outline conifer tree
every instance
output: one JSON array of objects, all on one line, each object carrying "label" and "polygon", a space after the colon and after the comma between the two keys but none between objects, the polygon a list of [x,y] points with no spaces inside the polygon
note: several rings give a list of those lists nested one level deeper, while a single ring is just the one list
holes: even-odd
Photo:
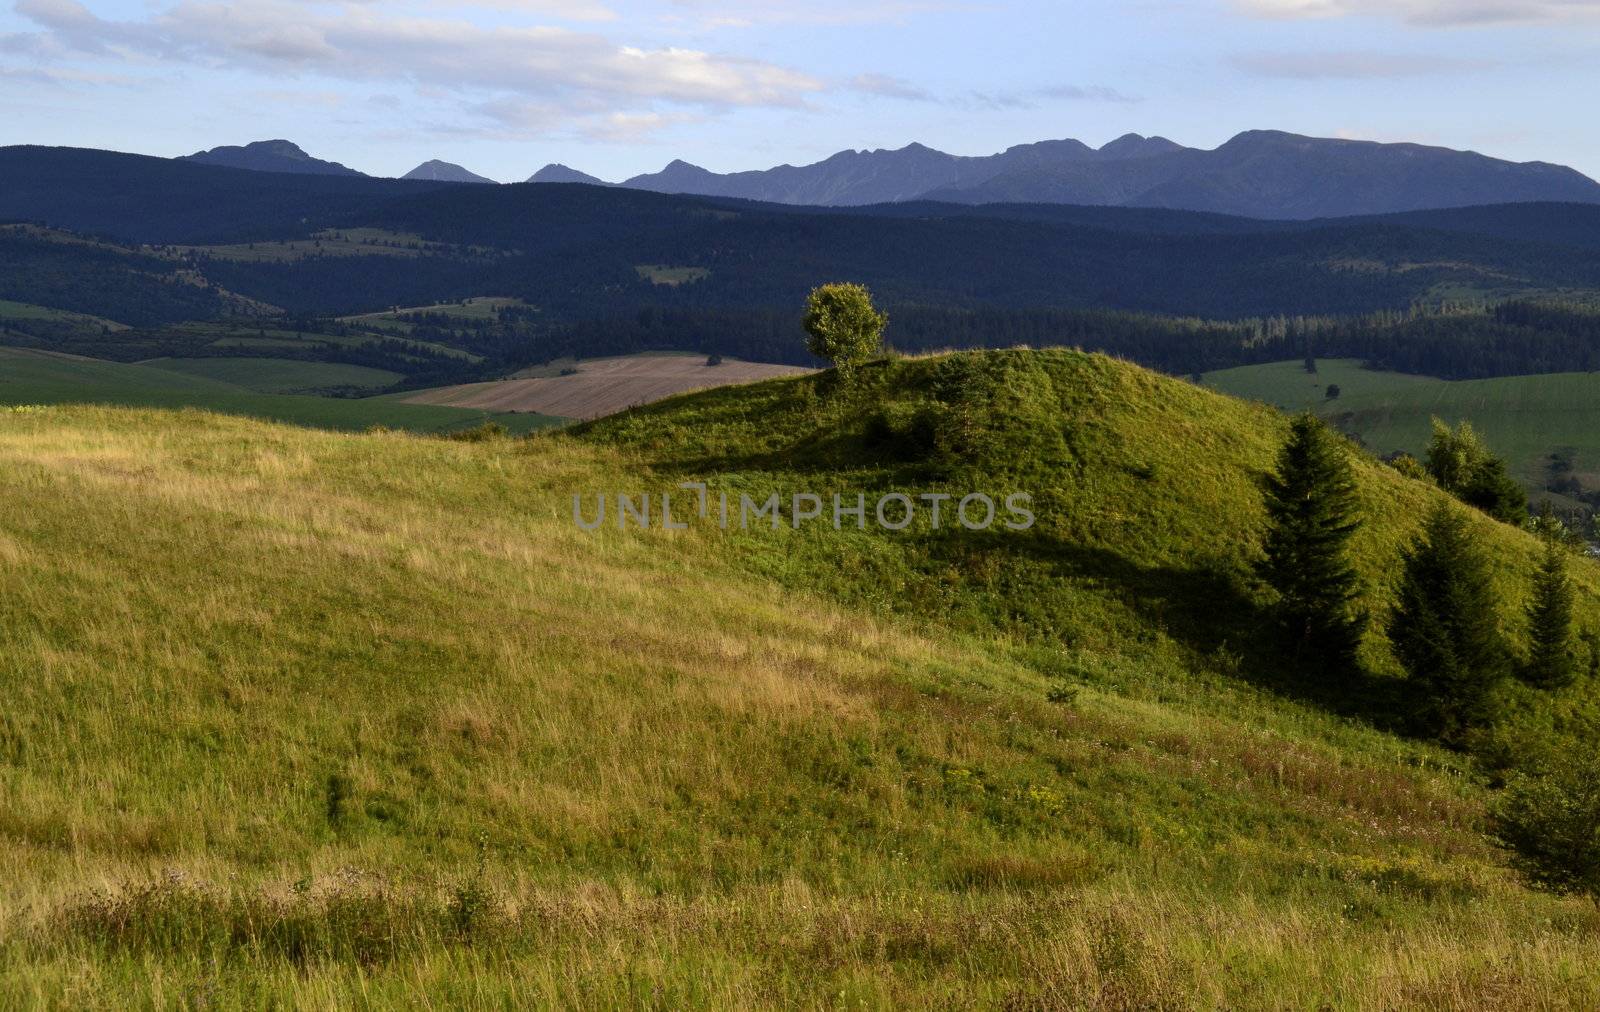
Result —
[{"label": "conifer tree", "polygon": [[1469,731],[1492,720],[1494,688],[1504,676],[1508,657],[1500,633],[1487,560],[1473,540],[1465,514],[1443,502],[1429,514],[1422,536],[1403,557],[1404,572],[1389,633],[1395,654],[1410,675],[1414,704],[1413,713],[1420,730],[1453,745],[1464,745]]},{"label": "conifer tree", "polygon": [[1280,452],[1277,469],[1265,480],[1264,499],[1269,522],[1259,574],[1278,593],[1277,615],[1295,645],[1297,658],[1335,668],[1352,666],[1366,619],[1355,606],[1360,590],[1358,577],[1348,558],[1348,541],[1360,526],[1359,505],[1350,465],[1340,442],[1316,417],[1306,412],[1293,420],[1290,436]]},{"label": "conifer tree", "polygon": [[1572,652],[1573,634],[1572,617],[1574,594],[1567,569],[1567,550],[1555,537],[1547,536],[1541,565],[1534,578],[1533,594],[1528,611],[1531,647],[1529,658],[1521,673],[1523,680],[1537,687],[1549,689],[1559,688],[1571,682],[1575,674]]}]

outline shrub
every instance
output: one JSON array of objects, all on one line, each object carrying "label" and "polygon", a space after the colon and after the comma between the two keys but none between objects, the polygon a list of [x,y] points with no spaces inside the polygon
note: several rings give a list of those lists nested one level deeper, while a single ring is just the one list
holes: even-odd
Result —
[{"label": "shrub", "polygon": [[1535,883],[1560,892],[1580,892],[1600,899],[1600,755],[1569,753],[1562,754],[1539,771],[1513,776],[1491,815],[1491,833],[1498,842],[1512,851],[1514,865]]}]

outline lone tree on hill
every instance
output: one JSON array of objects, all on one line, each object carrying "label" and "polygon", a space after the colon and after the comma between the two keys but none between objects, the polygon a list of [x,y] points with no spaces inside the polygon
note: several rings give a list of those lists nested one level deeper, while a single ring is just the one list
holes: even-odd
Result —
[{"label": "lone tree on hill", "polygon": [[1330,668],[1352,668],[1367,617],[1354,606],[1360,591],[1359,579],[1348,558],[1348,541],[1360,526],[1359,504],[1349,461],[1338,438],[1308,412],[1293,419],[1289,438],[1279,454],[1277,470],[1265,480],[1264,497],[1269,525],[1258,573],[1278,593],[1277,616],[1295,643],[1297,658],[1313,659]]},{"label": "lone tree on hill", "polygon": [[807,347],[812,354],[833,363],[842,378],[849,379],[856,368],[879,350],[888,318],[874,308],[868,289],[858,283],[833,283],[820,286],[810,293],[803,323],[808,335]]},{"label": "lone tree on hill", "polygon": [[1472,538],[1465,515],[1442,502],[1431,511],[1419,540],[1405,553],[1403,577],[1389,632],[1394,652],[1410,676],[1413,693],[1413,715],[1420,730],[1454,746],[1464,745],[1468,732],[1493,718],[1493,691],[1506,672],[1507,653],[1499,632],[1488,561]]},{"label": "lone tree on hill", "polygon": [[1554,536],[1546,535],[1543,559],[1534,579],[1533,594],[1528,610],[1531,646],[1530,655],[1520,673],[1523,681],[1540,688],[1553,689],[1568,685],[1574,678],[1575,668],[1572,653],[1573,634],[1572,619],[1574,595],[1567,568],[1568,549]]}]

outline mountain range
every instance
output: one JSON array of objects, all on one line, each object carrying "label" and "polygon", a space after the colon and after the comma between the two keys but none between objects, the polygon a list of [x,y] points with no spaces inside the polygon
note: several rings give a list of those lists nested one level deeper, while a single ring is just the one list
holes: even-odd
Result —
[{"label": "mountain range", "polygon": [[1524,201],[1600,202],[1600,184],[1570,168],[1540,162],[1516,163],[1447,148],[1306,137],[1277,131],[1249,131],[1212,150],[1186,148],[1164,138],[1128,134],[1096,150],[1074,139],[1023,145],[986,157],[954,156],[915,143],[897,150],[845,151],[812,165],[719,175],[678,160],[657,173],[633,177],[621,185],[663,192],[743,198],[777,203],[848,206],[915,200],[970,204],[1039,203],[1183,209],[1273,219],[1309,219]]},{"label": "mountain range", "polygon": [[[734,198],[789,205],[846,207],[916,201],[977,205],[999,203],[1162,208],[1221,213],[1260,219],[1298,220],[1535,201],[1600,203],[1600,184],[1571,168],[1542,162],[1515,163],[1471,152],[1422,145],[1308,137],[1277,131],[1245,131],[1212,151],[1186,147],[1165,138],[1127,134],[1096,149],[1072,138],[1024,144],[990,156],[956,156],[915,143],[896,150],[843,151],[817,163],[722,174],[676,159],[661,170],[613,184],[561,164],[549,164],[532,175],[527,182],[618,186],[663,193]],[[309,174],[361,175],[339,163],[315,159],[287,140],[273,140],[197,153],[188,160],[240,168]],[[423,163],[402,178],[443,182],[493,182],[454,164],[436,160]]]}]

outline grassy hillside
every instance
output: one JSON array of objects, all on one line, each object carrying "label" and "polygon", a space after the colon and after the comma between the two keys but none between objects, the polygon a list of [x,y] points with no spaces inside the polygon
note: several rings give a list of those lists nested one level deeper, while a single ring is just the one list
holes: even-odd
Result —
[{"label": "grassy hillside", "polygon": [[[9,702],[0,720],[0,986],[3,1003],[392,1006],[425,991],[437,1005],[1181,1007],[1584,1007],[1600,1001],[1600,917],[1592,905],[1527,891],[1476,832],[1486,793],[1460,758],[1287,698],[1236,642],[1205,649],[1182,614],[1206,603],[1213,619],[1238,603],[1199,578],[1199,562],[1242,552],[1254,521],[1250,484],[1282,426],[1274,414],[1099,358],[1061,353],[892,363],[873,379],[885,418],[819,397],[817,377],[688,395],[568,434],[474,444],[301,430],[218,416],[76,407],[0,412],[0,678]],[[719,487],[873,488],[1017,481],[1039,493],[1040,531],[1012,542],[868,534],[577,529],[572,494],[668,488],[691,473]],[[954,474],[948,452],[889,451],[903,412],[928,406],[953,369],[993,397],[955,428],[973,441]],[[1379,526],[1363,542],[1364,567],[1404,535],[1430,491],[1372,466],[1361,477]],[[1528,545],[1516,532],[1486,529],[1509,576]],[[1065,674],[1077,698],[1052,703],[1046,689]]]},{"label": "grassy hillside", "polygon": [[[785,504],[796,491],[876,498],[888,492],[1031,492],[1039,523],[1027,533],[931,531],[925,513],[904,533],[810,525],[789,533],[727,536],[747,566],[761,575],[942,628],[1009,637],[1063,650],[1058,660],[1073,677],[1092,677],[1108,653],[1131,656],[1167,671],[1228,673],[1381,724],[1395,724],[1402,690],[1382,627],[1400,574],[1396,561],[1440,491],[1368,458],[1357,463],[1367,524],[1352,544],[1375,622],[1363,650],[1373,678],[1357,690],[1306,683],[1267,645],[1265,599],[1250,573],[1263,520],[1258,488],[1288,428],[1280,413],[1099,356],[1067,351],[1016,351],[877,363],[852,396],[829,396],[830,374],[693,395],[630,411],[574,430],[582,437],[626,450],[668,490],[679,480],[700,480],[760,499],[776,490]],[[1472,513],[1474,528],[1496,559],[1506,635],[1519,647],[1525,634],[1520,615],[1537,550],[1533,537]],[[1512,688],[1507,703],[1517,716],[1500,732],[1519,741],[1547,738],[1563,721],[1600,718],[1582,687],[1556,700]],[[1600,633],[1600,567],[1583,562],[1575,575],[1582,588],[1581,623]]]},{"label": "grassy hillside", "polygon": [[[1271,403],[1289,410],[1312,409],[1360,438],[1377,453],[1405,450],[1417,454],[1427,447],[1432,416],[1453,423],[1469,419],[1496,452],[1507,457],[1513,474],[1531,489],[1541,489],[1547,478],[1548,454],[1564,446],[1576,449],[1575,472],[1588,488],[1600,487],[1600,373],[1569,373],[1464,381],[1452,381],[1367,370],[1354,360],[1320,360],[1317,375],[1306,373],[1301,362],[1285,362],[1206,373],[1205,384],[1227,393]],[[1325,397],[1327,384],[1338,384],[1342,395],[1333,401]]]},{"label": "grassy hillside", "polygon": [[[217,369],[171,371],[148,365],[123,364],[36,351],[0,347],[0,405],[26,405],[90,403],[173,408],[191,407],[328,429],[361,430],[377,425],[420,432],[441,432],[473,427],[492,419],[519,433],[554,424],[559,420],[536,414],[496,414],[480,410],[405,404],[382,398],[353,399],[259,393],[222,380]],[[308,370],[352,368],[312,363],[287,363]],[[251,360],[250,375],[255,377],[254,366],[264,360]]]}]

